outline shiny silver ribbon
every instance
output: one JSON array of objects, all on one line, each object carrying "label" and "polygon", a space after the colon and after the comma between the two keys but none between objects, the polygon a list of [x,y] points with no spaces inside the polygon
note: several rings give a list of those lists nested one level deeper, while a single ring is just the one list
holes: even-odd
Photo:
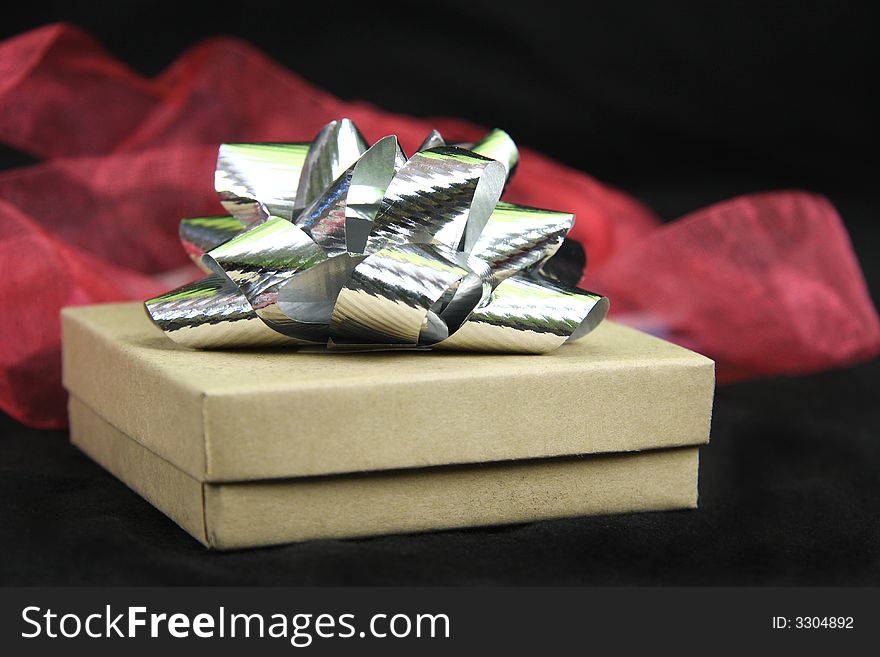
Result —
[{"label": "shiny silver ribbon", "polygon": [[343,119],[326,125],[311,143],[224,144],[220,147],[214,185],[229,216],[183,219],[179,231],[185,250],[209,276],[145,302],[148,315],[170,338],[185,346],[202,349],[278,345],[318,345],[335,350],[414,349],[437,348],[497,352],[543,353],[586,334],[601,322],[608,310],[608,299],[554,279],[545,268],[574,223],[573,214],[514,205],[499,199],[519,160],[516,146],[507,134],[496,129],[472,146],[450,145],[434,130],[411,158],[406,158],[395,136],[388,136],[369,146],[351,120]]}]

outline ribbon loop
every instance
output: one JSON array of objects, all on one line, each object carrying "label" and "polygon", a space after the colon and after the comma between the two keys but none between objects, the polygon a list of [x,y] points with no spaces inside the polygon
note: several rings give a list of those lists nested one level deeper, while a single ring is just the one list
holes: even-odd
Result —
[{"label": "ribbon loop", "polygon": [[428,243],[436,241],[456,250],[468,250],[484,226],[501,195],[506,177],[504,167],[498,162],[455,147],[439,147],[430,150],[418,152],[404,165],[390,183],[367,241],[366,252],[374,252],[391,245],[410,243]]},{"label": "ribbon loop", "polygon": [[396,137],[390,136],[382,139],[371,147],[350,167],[317,199],[296,218],[295,223],[306,232],[331,256],[347,252],[362,253],[381,201],[395,174],[405,159]]},{"label": "ribbon loop", "polygon": [[594,328],[605,318],[609,306],[607,298],[559,283],[516,275],[507,279],[497,286],[485,304],[475,309],[454,335],[435,346],[445,349],[497,352],[546,353],[555,349],[570,339],[576,339],[585,335]]},{"label": "ribbon loop", "polygon": [[[335,343],[348,342],[359,344],[376,343],[412,347],[422,344],[423,339],[434,342],[444,339],[447,334],[437,313],[437,304],[445,298],[453,296],[458,285],[470,272],[445,256],[437,247],[426,244],[408,244],[386,248],[371,255],[355,267],[349,279],[340,291],[330,323],[330,334]],[[441,331],[444,335],[435,339],[436,331]]]},{"label": "ribbon loop", "polygon": [[308,149],[300,174],[293,210],[295,214],[308,206],[320,197],[329,186],[367,150],[367,142],[350,119],[341,119],[329,123],[320,131]]},{"label": "ribbon loop", "polygon": [[270,216],[279,216],[289,220],[293,218],[295,200],[297,196],[300,174],[305,164],[310,145],[306,143],[239,143],[221,145],[219,149],[215,180],[215,188],[222,204],[227,211],[241,221],[245,226],[260,223]]}]

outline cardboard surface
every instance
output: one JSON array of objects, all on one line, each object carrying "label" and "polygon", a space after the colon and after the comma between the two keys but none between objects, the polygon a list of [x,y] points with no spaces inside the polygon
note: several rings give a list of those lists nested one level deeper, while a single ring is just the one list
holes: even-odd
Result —
[{"label": "cardboard surface", "polygon": [[193,478],[109,424],[75,397],[70,397],[71,439],[76,445],[207,546],[222,549],[250,547],[321,538],[367,536],[377,534],[520,522],[565,516],[696,507],[697,500],[698,449],[694,447],[675,448],[620,455],[539,459],[527,461],[240,483],[204,483]]},{"label": "cardboard surface", "polygon": [[300,353],[292,350],[196,351],[177,346],[149,321],[139,302],[64,309],[63,318],[64,385],[75,395],[121,431],[197,480],[214,482],[280,478],[595,453],[618,452],[701,444],[708,441],[714,385],[714,364],[707,358],[629,328],[606,321],[588,337],[541,356],[432,352],[346,354]]}]

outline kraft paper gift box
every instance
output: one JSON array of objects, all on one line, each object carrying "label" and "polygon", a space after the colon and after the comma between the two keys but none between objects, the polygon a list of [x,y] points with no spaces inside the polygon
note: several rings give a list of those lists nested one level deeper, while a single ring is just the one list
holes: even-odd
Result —
[{"label": "kraft paper gift box", "polygon": [[64,383],[69,392],[72,442],[208,547],[229,549],[332,537],[346,537],[518,522],[577,515],[689,508],[697,505],[698,446],[708,442],[714,386],[714,365],[708,358],[607,320],[588,336],[542,356],[443,352],[303,353],[293,350],[195,351],[176,345],[151,323],[139,302],[64,309],[63,315]]}]

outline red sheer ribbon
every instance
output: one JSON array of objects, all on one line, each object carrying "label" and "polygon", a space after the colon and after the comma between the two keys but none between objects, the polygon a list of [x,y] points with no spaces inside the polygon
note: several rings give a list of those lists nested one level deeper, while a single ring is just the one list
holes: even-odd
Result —
[{"label": "red sheer ribbon", "polygon": [[[227,141],[294,141],[310,139],[325,122],[343,115],[352,118],[371,141],[394,132],[410,153],[432,127],[458,140],[476,140],[484,128],[449,118],[418,119],[382,111],[366,103],[340,101],[275,64],[251,46],[230,38],[211,39],[192,48],[157,79],[144,79],[107,54],[92,38],[69,26],[54,24],[0,43],[0,141],[40,159],[40,164],[0,173],[0,304],[4,339],[0,340],[0,408],[19,420],[37,427],[60,427],[66,424],[65,396],[60,383],[60,335],[58,312],[63,306],[151,296],[172,286],[167,272],[177,270],[177,279],[194,274],[176,237],[180,217],[221,213],[212,184],[217,144]],[[583,285],[611,296],[613,315],[715,357],[721,380],[816,370],[872,357],[880,351],[878,319],[839,216],[826,199],[797,191],[740,197],[662,226],[648,208],[622,193],[526,149],[506,198],[514,202],[576,212],[578,220],[571,234],[588,248],[590,267]]]}]

